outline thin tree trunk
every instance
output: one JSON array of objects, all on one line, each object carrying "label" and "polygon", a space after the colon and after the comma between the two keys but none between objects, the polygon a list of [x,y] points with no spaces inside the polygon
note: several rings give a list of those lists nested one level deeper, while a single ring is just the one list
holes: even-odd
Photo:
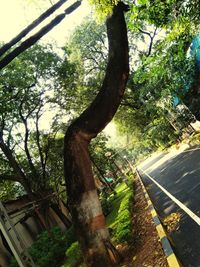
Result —
[{"label": "thin tree trunk", "polygon": [[26,176],[18,163],[13,155],[12,151],[10,150],[8,146],[4,143],[3,138],[0,141],[0,148],[8,160],[10,165],[13,169],[17,178],[16,182],[17,181],[20,182],[24,188],[27,193],[30,194],[32,193],[31,187],[29,182]]},{"label": "thin tree trunk", "polygon": [[72,224],[72,223],[62,212],[59,208],[57,204],[55,204],[51,203],[51,207],[56,214],[60,219],[66,227],[68,229]]},{"label": "thin tree trunk", "polygon": [[99,173],[101,177],[101,182],[111,190],[111,192],[112,192],[116,195],[117,193],[116,192],[109,182],[107,182],[106,178],[104,176],[103,172],[98,166],[94,160],[95,159],[90,158],[91,160],[91,161],[96,168]]},{"label": "thin tree trunk", "polygon": [[42,172],[41,178],[42,178],[40,182],[40,188],[43,189],[46,187],[46,167],[44,163],[44,159],[43,152],[40,140],[40,136],[39,125],[40,114],[39,114],[41,110],[42,106],[43,105],[40,105],[36,113],[36,121],[35,125],[36,129],[36,142],[38,150]]},{"label": "thin tree trunk", "polygon": [[[22,108],[23,102],[21,102],[19,110],[19,114],[22,121],[24,125],[25,130],[24,145],[24,149],[26,154],[30,169],[33,175],[34,180],[35,179],[39,176],[35,167],[32,160],[29,150],[28,146],[29,132],[27,120],[30,115],[31,115],[32,111],[25,117],[23,116],[22,112]],[[33,112],[35,109],[34,107],[34,109]]]},{"label": "thin tree trunk", "polygon": [[129,10],[126,5],[120,3],[113,8],[113,14],[107,20],[107,29],[109,44],[109,59],[103,84],[98,94],[92,103],[68,129],[65,136],[64,153],[64,166],[66,183],[67,187],[68,201],[73,221],[83,253],[86,264],[91,267],[109,267],[117,264],[119,259],[117,252],[110,242],[109,234],[105,222],[105,218],[102,211],[94,181],[88,147],[91,140],[110,122],[117,110],[123,96],[128,76],[129,70],[127,30],[123,12]]}]

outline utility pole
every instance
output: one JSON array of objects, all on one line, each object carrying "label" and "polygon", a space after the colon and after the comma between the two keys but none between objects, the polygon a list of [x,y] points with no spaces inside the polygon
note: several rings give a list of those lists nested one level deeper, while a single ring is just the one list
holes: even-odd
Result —
[{"label": "utility pole", "polygon": [[[2,232],[16,260],[20,267],[36,267],[31,257],[27,251],[24,243],[17,232],[12,222],[9,217],[7,212],[1,201],[0,202],[0,229]],[[12,234],[11,236],[10,230],[12,230]]]}]

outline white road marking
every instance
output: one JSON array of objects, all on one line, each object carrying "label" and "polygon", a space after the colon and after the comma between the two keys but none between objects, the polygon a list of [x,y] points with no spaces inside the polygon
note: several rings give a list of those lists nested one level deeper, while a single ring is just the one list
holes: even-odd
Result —
[{"label": "white road marking", "polygon": [[169,192],[164,188],[156,181],[147,173],[144,170],[140,169],[151,181],[152,179],[152,182],[156,184],[167,196],[172,200],[186,213],[199,225],[200,225],[200,217],[199,217],[186,206],[176,198]]},{"label": "white road marking", "polygon": [[179,152],[181,153],[179,154],[189,152],[191,151],[200,150],[200,148],[196,148],[192,149],[193,148]]},{"label": "white road marking", "polygon": [[[150,166],[145,169],[146,172],[150,172],[154,170],[164,163],[165,163],[169,160],[171,160],[180,155],[183,153],[185,153],[193,151],[200,150],[200,147],[196,148],[191,149],[193,148],[186,150],[181,150],[183,151],[175,150],[170,152],[165,155],[160,159],[154,163]],[[138,167],[141,168],[143,167],[143,165],[148,163],[148,160],[151,160],[151,156],[150,158],[141,163]],[[188,147],[184,148],[184,149],[188,149],[186,148]]]}]

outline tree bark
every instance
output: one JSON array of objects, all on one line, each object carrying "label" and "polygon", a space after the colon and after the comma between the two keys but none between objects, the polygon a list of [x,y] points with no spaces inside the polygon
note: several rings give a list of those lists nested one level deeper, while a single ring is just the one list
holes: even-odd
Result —
[{"label": "tree bark", "polygon": [[87,109],[71,124],[66,133],[64,142],[64,167],[66,183],[67,187],[68,201],[73,221],[86,264],[91,267],[109,267],[117,264],[119,259],[116,251],[110,242],[109,234],[105,224],[105,220],[98,197],[93,176],[90,158],[89,155],[88,146],[92,138],[96,137],[111,120],[116,112],[123,96],[128,77],[129,69],[127,30],[123,12],[128,11],[128,7],[122,3],[120,3],[114,7],[112,15],[107,20],[107,31],[109,43],[109,59],[103,84],[98,94],[95,99]]}]

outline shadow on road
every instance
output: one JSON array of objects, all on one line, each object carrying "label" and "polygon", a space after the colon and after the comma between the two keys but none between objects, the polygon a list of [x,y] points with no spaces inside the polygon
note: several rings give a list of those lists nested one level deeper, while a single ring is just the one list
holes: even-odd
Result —
[{"label": "shadow on road", "polygon": [[[193,147],[193,150],[188,149],[181,153],[169,159],[154,169],[147,169],[147,173],[151,176],[162,186],[198,216],[200,216],[200,165],[199,161],[200,155],[200,150]],[[176,252],[185,267],[200,267],[200,228],[198,224],[181,209],[159,188],[145,175],[140,171],[144,184],[157,211],[162,220],[167,216],[174,212],[178,212],[182,214],[178,230],[169,233],[170,240],[172,240]],[[160,160],[164,155],[162,154],[142,166],[142,169],[147,168],[156,162],[156,160]]]}]

